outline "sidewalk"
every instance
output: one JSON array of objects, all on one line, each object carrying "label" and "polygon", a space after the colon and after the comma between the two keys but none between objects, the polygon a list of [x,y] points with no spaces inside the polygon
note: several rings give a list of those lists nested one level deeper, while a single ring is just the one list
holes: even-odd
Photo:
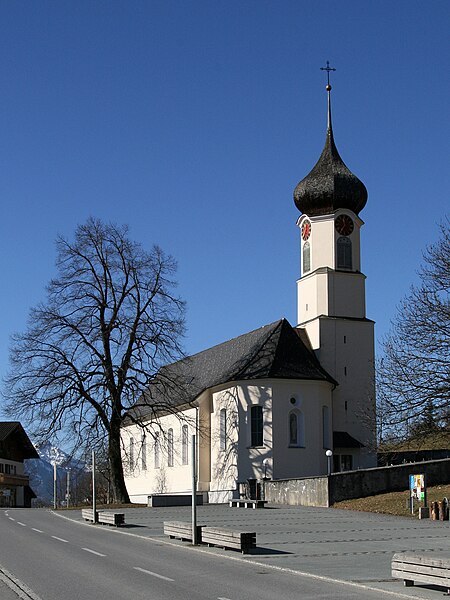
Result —
[{"label": "sidewalk", "polygon": [[[432,552],[450,557],[450,522],[439,522],[333,509],[271,505],[263,509],[230,508],[226,505],[208,505],[197,507],[198,524],[213,525],[244,531],[257,531],[257,549],[250,555],[244,555],[216,548],[205,548],[205,550],[277,568],[287,569],[338,580],[357,583],[388,592],[395,592],[407,598],[432,599],[442,597],[442,588],[436,589],[421,587],[404,588],[402,581],[392,579],[390,563],[393,553],[403,551]],[[125,513],[126,527],[119,529],[144,537],[168,540],[163,534],[163,520],[191,521],[191,507],[172,507],[168,508],[132,508],[116,511]],[[81,511],[62,511],[64,516],[81,521]],[[178,545],[184,542],[172,541]]]}]

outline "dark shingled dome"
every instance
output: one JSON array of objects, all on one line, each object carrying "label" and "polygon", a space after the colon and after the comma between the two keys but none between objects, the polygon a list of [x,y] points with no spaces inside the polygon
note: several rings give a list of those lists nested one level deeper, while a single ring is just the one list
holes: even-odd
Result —
[{"label": "dark shingled dome", "polygon": [[311,171],[296,187],[294,191],[294,202],[300,211],[310,216],[315,216],[333,213],[336,209],[345,208],[351,210],[357,215],[363,209],[367,201],[367,190],[363,183],[348,169],[339,154],[334,141],[331,120],[331,111],[330,96],[328,92],[328,127],[325,145],[319,160]]}]

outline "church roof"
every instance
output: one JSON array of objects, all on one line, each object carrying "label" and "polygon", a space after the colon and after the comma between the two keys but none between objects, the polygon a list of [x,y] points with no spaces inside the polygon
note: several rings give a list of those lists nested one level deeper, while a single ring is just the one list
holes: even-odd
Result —
[{"label": "church roof", "polygon": [[350,171],[341,158],[334,141],[331,117],[331,100],[330,96],[331,86],[327,85],[328,97],[328,124],[325,145],[319,160],[307,176],[299,182],[294,191],[294,202],[300,211],[310,216],[317,216],[331,213],[341,208],[347,208],[358,214],[364,207],[367,201],[367,190],[363,183]]},{"label": "church roof", "polygon": [[157,375],[154,383],[130,412],[130,417],[134,419],[164,410],[192,403],[204,390],[233,381],[275,378],[315,380],[336,383],[321,366],[315,355],[302,340],[300,332],[292,327],[285,318],[237,337],[170,365],[163,367]]}]

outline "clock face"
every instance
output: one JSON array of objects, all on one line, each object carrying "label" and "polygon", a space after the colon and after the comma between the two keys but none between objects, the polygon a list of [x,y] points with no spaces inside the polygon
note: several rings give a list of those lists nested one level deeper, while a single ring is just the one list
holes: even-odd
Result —
[{"label": "clock face", "polygon": [[301,228],[301,234],[303,241],[305,241],[309,239],[311,232],[311,223],[308,221],[304,221]]},{"label": "clock face", "polygon": [[354,229],[354,224],[352,220],[349,216],[345,214],[340,214],[336,219],[335,223],[335,227],[339,234],[346,236],[350,235]]}]

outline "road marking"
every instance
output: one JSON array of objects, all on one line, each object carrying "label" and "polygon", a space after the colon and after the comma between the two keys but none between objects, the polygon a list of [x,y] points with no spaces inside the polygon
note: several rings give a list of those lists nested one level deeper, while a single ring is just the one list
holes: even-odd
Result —
[{"label": "road marking", "polygon": [[18,525],[26,527],[26,524],[23,523],[19,521],[17,521],[17,523]]},{"label": "road marking", "polygon": [[107,555],[98,552],[94,550],[88,548],[84,548],[83,546],[82,550],[89,552],[98,556],[104,557]]},{"label": "road marking", "polygon": [[218,597],[218,599],[216,600],[230,600],[229,598],[223,597]]},{"label": "road marking", "polygon": [[53,538],[57,540],[65,543],[69,543],[68,540],[66,540],[62,538],[60,538],[56,536],[50,536]]},{"label": "road marking", "polygon": [[133,567],[133,569],[137,570],[161,579],[167,581],[173,582],[175,580],[164,576],[150,571],[139,567]]},{"label": "road marking", "polygon": [[32,530],[40,533],[43,533],[43,531],[39,529],[35,528],[32,528]]},{"label": "road marking", "polygon": [[8,520],[15,521],[15,519],[11,517],[7,517],[10,519]]}]

